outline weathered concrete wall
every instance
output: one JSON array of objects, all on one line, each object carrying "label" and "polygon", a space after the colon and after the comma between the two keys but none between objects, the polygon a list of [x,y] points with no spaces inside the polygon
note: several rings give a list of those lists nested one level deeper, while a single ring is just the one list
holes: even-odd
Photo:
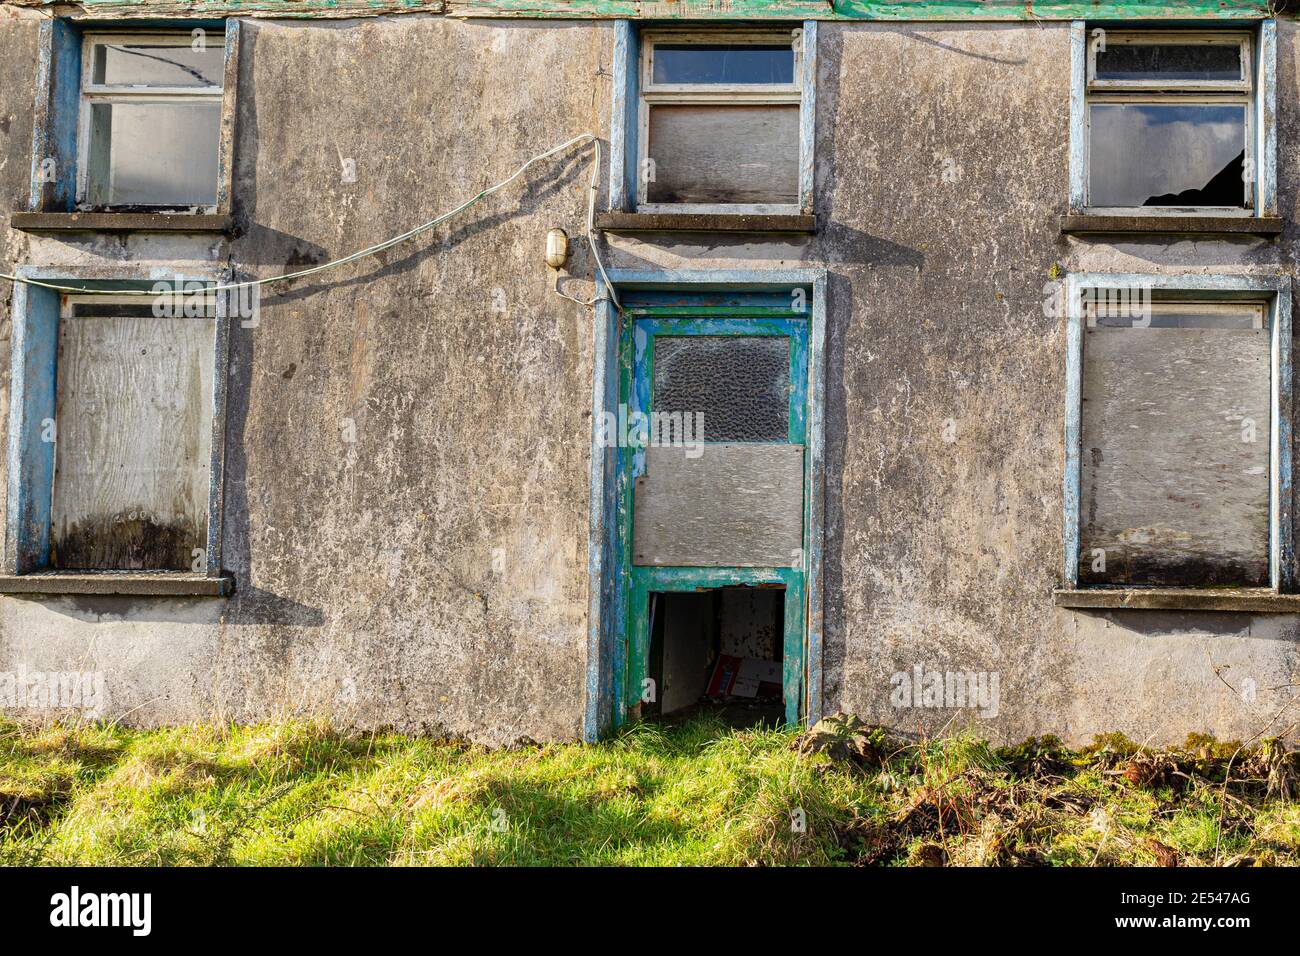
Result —
[{"label": "weathered concrete wall", "polygon": [[[975,726],[980,733],[1008,740],[1049,732],[1080,741],[1110,729],[1157,741],[1182,740],[1191,730],[1245,738],[1264,728],[1293,692],[1264,690],[1291,683],[1299,661],[1296,618],[1276,615],[1072,611],[1053,608],[1052,592],[1061,582],[1065,321],[1044,314],[1044,287],[1058,271],[1293,273],[1293,233],[1279,242],[1064,239],[1057,226],[1067,206],[1069,57],[1067,25],[821,25],[819,34],[817,207],[824,231],[807,242],[768,244],[702,239],[661,245],[618,239],[619,265],[671,268],[823,264],[831,271],[828,298],[826,654],[825,709],[857,712],[870,720],[933,732]],[[922,671],[986,672],[999,678],[998,707],[979,711],[893,706],[891,677]],[[1283,216],[1294,216],[1297,173],[1285,158],[1296,139],[1294,23],[1280,25],[1279,138]],[[1213,673],[1216,664],[1235,686],[1248,676],[1259,689],[1254,702],[1242,702]]]},{"label": "weathered concrete wall", "polygon": [[[480,206],[431,239],[263,296],[259,327],[234,330],[230,379],[224,561],[239,583],[232,599],[0,599],[0,669],[103,670],[111,711],[146,724],[222,715],[243,721],[280,713],[325,712],[349,723],[437,729],[492,741],[577,736],[580,728],[585,663],[587,490],[592,339],[590,312],[553,295],[542,257],[546,229],[583,221],[589,149],[534,169],[518,187]],[[531,156],[599,123],[608,109],[609,25],[466,24],[440,18],[342,23],[247,23],[242,47],[235,196],[243,234],[225,246],[172,240],[55,239],[4,232],[8,261],[95,264],[118,258],[174,263],[229,260],[244,275],[273,275],[355,251],[449,209]],[[16,209],[28,165],[35,22],[4,23],[7,68],[3,114],[10,115],[4,199]],[[341,158],[355,159],[356,183],[343,183]]]},{"label": "weathered concrete wall", "polygon": [[[1078,740],[1112,729],[1150,740],[1180,739],[1193,730],[1249,737],[1282,705],[1298,664],[1296,619],[1283,615],[1058,611],[1051,602],[1061,567],[1065,328],[1041,306],[1054,263],[1061,271],[1294,272],[1294,230],[1277,242],[1062,239],[1056,226],[1067,196],[1068,27],[1064,24],[821,24],[816,201],[823,232],[794,242],[717,236],[609,237],[612,265],[665,269],[824,265],[828,270],[826,706],[914,729],[966,726],[1003,739],[1050,732]],[[492,199],[429,240],[264,297],[259,328],[236,331],[230,384],[224,561],[239,583],[231,600],[0,598],[0,670],[103,670],[111,712],[141,723],[323,711],[346,723],[440,729],[488,741],[578,736],[584,704],[591,313],[552,294],[540,254],[548,227],[580,232],[588,153],[577,153],[530,173],[528,186]],[[0,230],[0,263],[224,262],[266,276],[356,250],[446,209],[539,151],[587,129],[607,137],[613,29],[606,23],[466,21],[411,17],[393,20],[249,23],[242,52],[235,202],[245,232],[227,245],[180,240],[49,239]],[[0,201],[17,209],[26,193],[36,23],[2,21]],[[890,676],[914,669],[997,672],[998,714],[892,707]],[[1284,217],[1297,211],[1295,25],[1279,24],[1280,190]],[[1260,688],[1254,703],[1239,701],[1213,673],[1217,663]],[[576,242],[572,273],[588,277],[592,264]],[[356,159],[357,183],[342,183],[342,158]],[[350,419],[358,441],[341,439]]]}]

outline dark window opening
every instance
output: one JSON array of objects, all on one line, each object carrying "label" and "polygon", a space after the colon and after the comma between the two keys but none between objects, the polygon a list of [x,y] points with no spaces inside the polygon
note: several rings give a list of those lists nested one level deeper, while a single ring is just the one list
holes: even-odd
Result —
[{"label": "dark window opening", "polygon": [[653,701],[646,704],[644,715],[678,719],[712,711],[734,726],[777,725],[784,719],[782,680],[784,629],[784,588],[727,587],[689,592],[655,592],[650,595],[650,643],[648,673],[656,690]]},{"label": "dark window opening", "polygon": [[1236,81],[1244,77],[1240,42],[1209,44],[1163,44],[1154,42],[1145,44],[1129,43],[1115,43],[1097,51],[1095,74],[1096,80],[1143,80],[1158,79],[1170,81]]},{"label": "dark window opening", "polygon": [[653,82],[668,84],[788,84],[794,82],[794,48],[791,43],[777,44],[683,44],[657,43],[654,49]]}]

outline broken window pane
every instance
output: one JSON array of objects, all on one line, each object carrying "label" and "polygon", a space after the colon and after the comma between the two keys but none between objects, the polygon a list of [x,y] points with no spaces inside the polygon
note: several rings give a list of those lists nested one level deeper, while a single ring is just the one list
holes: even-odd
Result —
[{"label": "broken window pane", "polygon": [[153,205],[182,207],[212,205],[216,202],[220,102],[112,102],[92,104],[91,115],[87,200],[93,205]]},{"label": "broken window pane", "polygon": [[689,415],[704,414],[704,440],[712,442],[784,442],[788,440],[790,388],[790,345],[787,337],[741,336],[659,336],[654,340],[653,411]]},{"label": "broken window pane", "polygon": [[97,85],[182,87],[221,87],[223,83],[224,61],[223,37],[216,36],[217,43],[206,43],[202,49],[196,50],[189,45],[150,44],[145,42],[97,43],[93,49],[92,82]]},{"label": "broken window pane", "polygon": [[1095,103],[1090,106],[1090,170],[1089,205],[1096,207],[1184,206],[1242,207],[1249,204],[1244,172],[1247,124],[1246,105],[1230,104]]},{"label": "broken window pane", "polygon": [[1164,44],[1112,43],[1097,51],[1095,65],[1095,79],[1100,80],[1234,81],[1242,79],[1241,45],[1235,43]]},{"label": "broken window pane", "polygon": [[650,108],[648,154],[653,163],[647,171],[646,196],[650,203],[744,203],[797,204],[799,200],[798,170],[800,105],[655,105]]},{"label": "broken window pane", "polygon": [[653,47],[653,83],[660,84],[789,84],[794,81],[794,52],[791,44],[659,44]]}]

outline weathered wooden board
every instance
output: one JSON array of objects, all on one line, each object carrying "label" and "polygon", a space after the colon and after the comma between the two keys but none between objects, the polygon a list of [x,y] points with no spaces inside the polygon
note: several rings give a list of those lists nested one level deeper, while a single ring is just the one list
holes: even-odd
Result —
[{"label": "weathered wooden board", "polygon": [[178,17],[207,18],[228,17],[337,18],[388,15],[402,13],[443,13],[447,7],[445,0],[81,0],[72,4],[61,0],[5,0],[6,4],[19,7],[62,8],[59,12],[77,18],[109,19],[131,17],[172,18]]},{"label": "weathered wooden board", "polygon": [[[1268,584],[1271,399],[1269,330],[1189,329],[1090,329],[1084,334],[1079,577],[1081,583],[1187,586],[1224,585],[1264,586]],[[1095,550],[1105,550],[1104,570],[1099,568]]]},{"label": "weathered wooden board", "polygon": [[194,561],[193,550],[206,548],[208,515],[215,330],[213,318],[94,317],[62,319],[59,334],[56,469],[53,492],[51,562],[55,568],[189,570]]},{"label": "weathered wooden board", "polygon": [[803,446],[790,444],[709,444],[700,457],[688,458],[684,447],[653,447],[646,449],[646,473],[637,479],[633,515],[633,563],[639,565],[699,567],[789,567],[797,565],[802,545],[803,479]]},{"label": "weathered wooden board", "polygon": [[743,203],[797,204],[799,200],[798,168],[800,107],[796,104],[747,105],[739,106],[664,104],[650,108],[648,154],[654,162],[654,180],[647,183],[647,197],[651,203]]}]

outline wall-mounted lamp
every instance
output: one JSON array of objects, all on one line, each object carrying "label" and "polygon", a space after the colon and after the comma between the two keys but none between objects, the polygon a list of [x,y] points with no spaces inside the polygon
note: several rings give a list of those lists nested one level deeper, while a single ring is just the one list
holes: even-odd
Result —
[{"label": "wall-mounted lamp", "polygon": [[568,235],[562,228],[552,228],[546,235],[545,257],[547,265],[553,269],[559,270],[563,267],[569,255]]}]

